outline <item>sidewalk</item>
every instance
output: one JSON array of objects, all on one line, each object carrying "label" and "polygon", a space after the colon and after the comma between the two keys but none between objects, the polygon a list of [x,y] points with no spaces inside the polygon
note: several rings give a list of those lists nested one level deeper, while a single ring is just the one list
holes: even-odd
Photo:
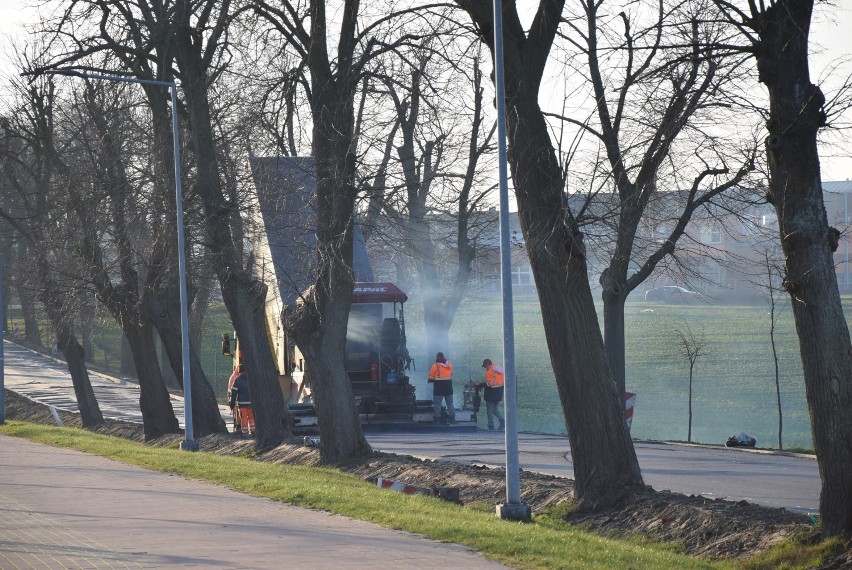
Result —
[{"label": "sidewalk", "polygon": [[221,486],[147,470],[68,449],[50,447],[19,438],[0,436],[0,568],[163,568],[186,567],[223,568],[361,568],[373,570],[387,568],[502,568],[462,547],[433,541],[360,521],[244,495]]},{"label": "sidewalk", "polygon": [[[5,340],[4,349],[6,364],[5,387],[38,402],[72,412],[78,411],[76,398],[67,367],[64,362]],[[142,416],[139,405],[139,385],[129,382],[124,382],[97,372],[89,371],[90,380],[102,413],[105,418],[125,421],[142,424]],[[184,425],[184,401],[182,397],[171,394],[172,409],[182,429]],[[225,406],[220,406],[220,411],[229,429],[232,425],[231,411]]]}]

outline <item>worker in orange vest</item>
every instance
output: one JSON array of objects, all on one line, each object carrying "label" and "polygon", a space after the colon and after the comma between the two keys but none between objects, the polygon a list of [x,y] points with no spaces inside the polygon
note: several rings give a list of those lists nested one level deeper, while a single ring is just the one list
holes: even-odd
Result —
[{"label": "worker in orange vest", "polygon": [[499,405],[503,398],[504,386],[504,372],[501,366],[493,364],[490,359],[485,359],[481,366],[486,369],[484,382],[478,383],[477,388],[484,388],[484,398],[486,405],[488,429],[494,431],[494,416],[499,420],[499,426],[495,429],[502,430],[505,426],[504,418],[499,409]]},{"label": "worker in orange vest", "polygon": [[451,363],[447,361],[442,352],[438,352],[436,356],[436,360],[430,369],[427,382],[433,384],[433,415],[435,424],[440,424],[441,416],[442,401],[446,401],[447,413],[450,425],[455,424],[455,412],[453,404],[453,367]]}]

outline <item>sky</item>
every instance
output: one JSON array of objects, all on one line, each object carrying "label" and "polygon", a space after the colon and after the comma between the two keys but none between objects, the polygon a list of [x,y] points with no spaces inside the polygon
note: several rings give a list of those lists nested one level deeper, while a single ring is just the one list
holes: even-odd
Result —
[{"label": "sky", "polygon": [[[818,80],[829,62],[844,56],[850,59],[843,68],[847,74],[852,72],[852,2],[847,1],[837,3],[828,14],[823,8],[816,11],[811,32],[811,77],[813,82]],[[12,72],[9,65],[8,48],[11,39],[23,37],[22,26],[39,20],[39,11],[31,6],[38,0],[0,0],[0,75],[6,75]],[[823,181],[852,179],[852,131],[841,135],[831,137],[832,146],[825,145],[820,148]],[[0,83],[0,102],[7,100],[8,96]],[[847,117],[846,124],[852,124],[852,117]]]}]

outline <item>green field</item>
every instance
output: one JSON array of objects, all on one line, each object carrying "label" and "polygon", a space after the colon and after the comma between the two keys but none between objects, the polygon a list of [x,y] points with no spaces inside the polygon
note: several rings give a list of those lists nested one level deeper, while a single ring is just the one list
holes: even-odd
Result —
[{"label": "green field", "polygon": [[[674,328],[685,319],[694,330],[703,328],[709,343],[709,354],[699,359],[694,370],[693,442],[722,443],[733,433],[746,432],[757,438],[759,447],[777,447],[778,423],[772,358],[769,337],[769,310],[767,305],[737,305],[705,304],[690,306],[637,301],[626,304],[627,389],[637,394],[632,433],[638,439],[687,440],[688,364],[678,350]],[[536,299],[516,298],[514,306],[520,430],[563,434],[565,429],[542,326],[540,309]],[[468,379],[482,377],[480,364],[484,357],[502,361],[501,310],[499,299],[484,301],[464,302],[451,328],[450,345],[445,351],[456,368],[456,401],[460,405],[462,386]],[[789,305],[777,311],[776,341],[779,355],[784,419],[783,443],[785,448],[812,448],[797,339]],[[231,360],[221,355],[221,334],[232,329],[223,305],[212,305],[207,316],[200,354],[207,374],[217,393],[223,397]],[[426,373],[432,358],[424,353],[422,310],[415,299],[406,305],[408,343],[417,368],[410,374],[421,398],[425,395]],[[106,318],[94,336],[94,367],[118,375],[120,335]],[[13,308],[9,318],[21,320],[19,313]]]},{"label": "green field", "polygon": [[[638,301],[627,303],[626,314],[627,388],[637,394],[632,433],[638,439],[686,440],[688,415],[688,363],[679,352],[674,331],[679,322],[687,320],[693,329],[704,328],[710,353],[697,361],[694,372],[692,441],[721,444],[733,433],[746,432],[756,437],[760,447],[777,447],[778,422],[772,356],[769,335],[769,308],[761,305],[710,305],[686,306]],[[564,423],[546,347],[538,302],[531,299],[516,299],[514,306],[520,430],[564,434]],[[502,353],[500,302],[470,302],[462,306],[451,331],[451,345],[446,352],[456,367],[457,401],[461,399],[458,387],[470,377],[477,378],[483,373],[479,365],[485,356],[500,361]],[[798,348],[791,311],[786,305],[777,313],[776,342],[778,348],[784,422],[783,447],[812,447]],[[416,306],[409,302],[408,335],[413,355],[422,354],[422,338]],[[418,371],[414,375],[417,386],[423,385],[426,365],[425,355],[418,357]]]}]

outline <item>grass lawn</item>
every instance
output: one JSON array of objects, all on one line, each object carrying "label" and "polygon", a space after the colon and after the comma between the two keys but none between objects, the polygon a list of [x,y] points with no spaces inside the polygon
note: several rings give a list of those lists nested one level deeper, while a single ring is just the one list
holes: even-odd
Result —
[{"label": "grass lawn", "polygon": [[[632,301],[626,307],[627,388],[637,394],[632,433],[638,439],[686,440],[688,415],[688,362],[678,350],[674,329],[680,321],[688,321],[693,329],[704,330],[709,342],[709,354],[696,362],[693,383],[693,441],[722,444],[733,433],[746,432],[757,438],[759,447],[777,447],[778,420],[772,356],[769,338],[769,309],[761,305],[669,305],[657,302]],[[564,434],[564,422],[544,337],[539,304],[535,299],[517,298],[514,304],[520,426],[521,430]],[[500,361],[502,352],[500,301],[467,302],[461,308],[452,326],[448,356],[455,365],[457,385],[482,375],[479,365],[484,357]],[[812,448],[798,343],[790,307],[784,306],[776,316],[776,343],[778,348],[783,419],[783,447]],[[422,323],[416,306],[412,302],[407,312],[409,344],[417,360],[416,384],[425,386],[425,367],[429,359],[423,352]]]},{"label": "grass lawn", "polygon": [[685,569],[732,567],[728,564],[714,564],[680,554],[674,547],[605,538],[578,530],[561,522],[555,514],[536,516],[530,524],[498,520],[492,512],[470,507],[462,507],[431,498],[404,495],[378,489],[366,482],[336,470],[272,464],[208,453],[189,453],[175,449],[157,448],[72,428],[62,428],[11,421],[0,429],[1,434],[20,436],[51,445],[72,448],[147,468],[222,484],[250,494],[370,521],[389,528],[410,531],[436,540],[452,542],[469,547],[492,559],[520,568],[672,568]]}]

